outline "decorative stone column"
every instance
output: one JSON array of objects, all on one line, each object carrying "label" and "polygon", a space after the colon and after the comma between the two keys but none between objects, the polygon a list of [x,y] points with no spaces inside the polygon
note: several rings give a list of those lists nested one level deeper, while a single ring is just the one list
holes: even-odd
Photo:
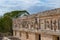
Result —
[{"label": "decorative stone column", "polygon": [[13,36],[15,36],[15,31],[13,29]]}]

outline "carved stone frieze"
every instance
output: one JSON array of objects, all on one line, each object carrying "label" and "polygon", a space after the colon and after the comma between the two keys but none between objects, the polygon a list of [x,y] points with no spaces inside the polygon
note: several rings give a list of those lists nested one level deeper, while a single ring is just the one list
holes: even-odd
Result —
[{"label": "carved stone frieze", "polygon": [[[12,26],[14,26],[18,27],[18,24],[20,28],[23,27],[21,28],[32,29],[37,29],[35,30],[39,29],[37,30],[43,29],[48,30],[52,30],[57,31],[55,30],[60,30],[60,18],[59,20],[60,16],[60,13],[57,13],[60,12],[60,11],[58,11],[57,10],[57,9],[54,10],[50,11],[52,10],[49,11],[41,12],[41,15],[40,13],[38,14],[31,15],[22,17],[19,19],[20,18],[16,18],[20,20],[13,20],[13,24],[16,24]],[[59,8],[58,10],[59,10],[60,10]],[[49,14],[50,13],[52,14]],[[14,23],[14,21],[15,21],[15,22]]]}]

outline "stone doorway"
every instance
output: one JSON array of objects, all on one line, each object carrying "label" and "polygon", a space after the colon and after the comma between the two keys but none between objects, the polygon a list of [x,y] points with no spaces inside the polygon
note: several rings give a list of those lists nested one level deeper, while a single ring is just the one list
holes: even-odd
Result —
[{"label": "stone doorway", "polygon": [[59,40],[59,36],[58,35],[57,40]]},{"label": "stone doorway", "polygon": [[59,36],[55,36],[54,35],[53,40],[59,40],[60,39]]},{"label": "stone doorway", "polygon": [[38,37],[39,35],[39,40],[41,40],[41,35],[39,33]]},{"label": "stone doorway", "polygon": [[36,34],[36,39],[34,40],[41,40],[41,35],[40,34]]}]

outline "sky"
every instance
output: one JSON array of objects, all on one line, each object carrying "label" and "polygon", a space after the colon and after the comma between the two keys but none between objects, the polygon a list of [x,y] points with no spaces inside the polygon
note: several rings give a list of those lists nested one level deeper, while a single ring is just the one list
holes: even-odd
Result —
[{"label": "sky", "polygon": [[52,9],[59,8],[60,8],[60,0],[0,0],[0,15],[2,15],[7,12],[10,12],[16,10],[26,10],[31,14],[43,11]]}]

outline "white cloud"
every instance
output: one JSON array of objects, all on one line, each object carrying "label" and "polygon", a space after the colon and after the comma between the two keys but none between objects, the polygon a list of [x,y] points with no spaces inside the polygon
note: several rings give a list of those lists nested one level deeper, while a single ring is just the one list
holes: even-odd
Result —
[{"label": "white cloud", "polygon": [[[38,6],[36,5],[41,3],[42,4],[42,2],[38,0],[5,0],[3,1],[2,2],[0,5],[5,7],[15,7],[19,6],[24,9],[26,9],[32,6]],[[1,1],[0,0],[0,2],[1,2]],[[3,4],[4,5],[2,5],[2,4]],[[41,6],[42,6],[43,5],[41,5]]]},{"label": "white cloud", "polygon": [[[14,8],[19,8],[20,7],[21,9],[27,9],[33,6],[37,6],[38,3],[40,4],[41,2],[39,0],[0,0],[0,9],[1,11],[0,11],[0,16],[3,13],[8,11],[12,11],[8,9],[12,9],[13,10],[14,9],[15,10]],[[12,8],[13,8],[13,9]]]},{"label": "white cloud", "polygon": [[[40,6],[38,7],[42,6],[54,8],[56,8],[60,7],[60,0],[42,0],[44,1],[40,0],[0,0],[0,15],[5,12],[7,12],[13,10],[24,9],[28,9],[34,7],[32,6],[36,7],[34,6]],[[37,11],[38,11],[38,10],[37,9]]]},{"label": "white cloud", "polygon": [[50,7],[56,8],[60,8],[60,0],[46,0],[47,4],[46,2],[45,6]]},{"label": "white cloud", "polygon": [[[12,8],[13,8],[12,11],[14,9],[15,11],[14,7],[15,8],[27,9],[32,7],[33,6],[38,6],[38,5],[38,4],[42,4],[42,2],[38,0],[0,0],[0,6],[4,8],[0,8],[1,11],[2,9],[2,13],[4,9],[4,13],[6,11],[10,11],[12,10],[8,10]],[[41,6],[43,5],[39,5],[40,6]],[[0,12],[0,14],[1,14],[1,13]]]}]

